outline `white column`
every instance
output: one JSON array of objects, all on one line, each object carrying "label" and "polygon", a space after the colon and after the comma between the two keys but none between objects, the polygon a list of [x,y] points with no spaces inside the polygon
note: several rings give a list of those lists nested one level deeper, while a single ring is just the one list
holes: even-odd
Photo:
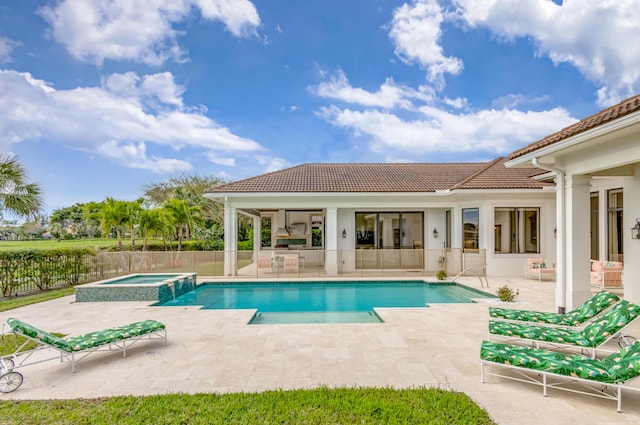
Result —
[{"label": "white column", "polygon": [[326,209],[325,233],[325,271],[328,276],[337,276],[338,272],[338,263],[337,265],[338,257],[337,249],[338,234],[339,230],[337,226],[337,208],[331,207]]},{"label": "white column", "polygon": [[237,272],[237,216],[235,207],[231,207],[229,201],[225,197],[224,216],[224,249],[225,253],[224,258],[224,272],[225,276],[235,276]]},{"label": "white column", "polygon": [[624,244],[624,298],[636,304],[640,304],[640,260],[640,240],[636,239],[631,239],[631,228],[636,224],[636,219],[640,218],[640,185],[640,165],[636,165],[634,171],[634,176],[630,178],[625,179],[623,187],[624,193],[623,197],[624,207],[624,222],[622,232]]},{"label": "white column", "polygon": [[566,312],[571,310],[585,301],[592,296],[590,282],[590,178],[582,176],[566,176],[565,181],[565,247],[566,253],[565,257],[566,297]]},{"label": "white column", "polygon": [[253,247],[254,253],[260,250],[261,250],[261,218],[259,217],[254,217],[253,220],[253,227],[254,231],[253,240]]}]

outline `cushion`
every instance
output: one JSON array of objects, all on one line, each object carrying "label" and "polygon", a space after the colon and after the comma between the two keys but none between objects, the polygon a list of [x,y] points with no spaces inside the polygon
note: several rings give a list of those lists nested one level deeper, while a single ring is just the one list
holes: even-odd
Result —
[{"label": "cushion", "polygon": [[38,329],[28,324],[17,319],[10,318],[7,321],[8,326],[15,332],[28,336],[45,344],[53,346],[63,351],[70,352],[75,352],[110,344],[116,342],[137,336],[143,335],[166,328],[164,324],[153,320],[148,320],[142,321],[76,336],[61,338],[47,332]]},{"label": "cushion", "polygon": [[480,356],[483,360],[562,375],[609,383],[614,382],[614,378],[603,362],[586,356],[562,353],[528,347],[502,344],[483,341],[481,347]]}]

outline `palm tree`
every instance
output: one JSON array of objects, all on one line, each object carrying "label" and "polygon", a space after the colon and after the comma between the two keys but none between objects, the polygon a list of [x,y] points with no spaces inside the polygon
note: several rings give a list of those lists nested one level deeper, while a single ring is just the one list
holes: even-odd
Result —
[{"label": "palm tree", "polygon": [[144,239],[143,244],[143,251],[146,251],[147,247],[148,238],[151,233],[155,235],[159,234],[163,234],[167,227],[167,222],[168,220],[164,211],[159,208],[148,210],[141,210],[139,217],[139,227]]},{"label": "palm tree", "polygon": [[42,189],[38,184],[28,182],[28,175],[22,163],[18,161],[17,157],[10,155],[0,155],[0,217],[3,211],[7,211],[18,216],[31,216],[39,212],[43,205],[42,194]]},{"label": "palm tree", "polygon": [[123,250],[123,246],[121,236],[123,227],[127,222],[129,218],[129,210],[127,206],[127,202],[116,200],[108,196],[100,208],[100,220],[102,229],[104,234],[109,234],[112,228],[115,230],[118,243],[119,250]]},{"label": "palm tree", "polygon": [[125,203],[128,215],[128,216],[124,224],[128,225],[130,231],[131,243],[131,250],[133,251],[135,248],[136,225],[139,224],[139,215],[142,210],[142,206],[141,206],[143,199],[141,198],[134,201],[121,201]]},{"label": "palm tree", "polygon": [[178,242],[178,251],[180,251],[182,242],[184,235],[188,239],[190,239],[190,230],[194,223],[199,221],[201,212],[200,206],[189,206],[188,201],[177,199],[170,199],[165,203],[163,207],[168,213],[172,220],[173,224],[177,228]]}]

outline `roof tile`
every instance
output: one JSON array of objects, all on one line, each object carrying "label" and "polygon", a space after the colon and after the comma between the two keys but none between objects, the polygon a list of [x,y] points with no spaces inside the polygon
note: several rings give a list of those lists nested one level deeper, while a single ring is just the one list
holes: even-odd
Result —
[{"label": "roof tile", "polygon": [[368,164],[357,163],[345,164],[306,164],[246,179],[207,189],[205,193],[309,193],[428,192],[451,189],[504,189],[511,188],[540,189],[548,184],[529,179],[532,175],[539,174],[541,170],[528,168],[516,169],[508,169],[504,167],[505,158],[499,158],[488,163],[426,163]]},{"label": "roof tile", "polygon": [[611,121],[640,110],[640,93],[619,103],[581,120],[576,123],[527,146],[510,154],[509,161],[550,145],[554,144],[578,134],[597,127]]}]

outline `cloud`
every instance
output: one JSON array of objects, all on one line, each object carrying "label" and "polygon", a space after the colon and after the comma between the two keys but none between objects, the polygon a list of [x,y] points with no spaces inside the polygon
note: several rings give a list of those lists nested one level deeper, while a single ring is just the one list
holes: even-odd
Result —
[{"label": "cloud", "polygon": [[265,166],[264,172],[267,173],[281,170],[287,168],[291,167],[292,164],[286,160],[282,158],[262,155],[256,155],[255,158],[258,163]]},{"label": "cloud", "polygon": [[150,147],[169,147],[176,151],[188,147],[208,152],[244,153],[262,151],[262,147],[254,141],[235,135],[203,114],[204,107],[184,107],[181,95],[185,90],[173,82],[173,76],[169,73],[139,76],[135,73],[115,74],[105,77],[100,87],[80,87],[68,90],[56,90],[50,83],[34,78],[31,74],[8,70],[0,70],[0,110],[6,111],[0,117],[0,147],[8,147],[12,144],[30,140],[44,140],[77,150],[93,153],[116,160],[123,166],[161,171],[184,171],[188,165],[185,161],[149,155]]},{"label": "cloud", "polygon": [[423,106],[419,108],[420,116],[413,120],[408,120],[391,113],[374,110],[360,111],[329,106],[320,109],[320,115],[335,126],[351,129],[358,136],[368,137],[371,141],[371,148],[379,153],[391,149],[412,154],[413,158],[430,153],[482,152],[492,155],[505,155],[522,146],[575,122],[566,110],[559,108],[540,112],[505,109],[482,110],[465,113],[453,113],[435,106]]},{"label": "cloud", "polygon": [[599,86],[597,93],[599,106],[607,106],[640,91],[640,44],[633,41],[640,39],[640,10],[637,0],[604,1],[600,0],[564,0],[561,5],[547,0],[454,0],[457,10],[456,16],[469,28],[486,27],[500,38],[508,40],[523,37],[532,40],[539,55],[547,56],[555,63],[568,63],[574,66],[587,78]]},{"label": "cloud", "polygon": [[408,109],[412,108],[412,103],[411,99],[428,100],[433,98],[433,92],[423,87],[422,91],[413,89],[409,87],[396,84],[392,78],[388,78],[380,87],[377,92],[373,92],[367,91],[361,88],[356,88],[350,85],[346,76],[342,70],[338,70],[335,74],[332,75],[329,81],[307,88],[310,92],[318,96],[342,101],[348,103],[371,107],[380,107],[389,109],[397,107]]},{"label": "cloud", "polygon": [[442,32],[441,25],[445,18],[437,0],[414,0],[412,6],[406,3],[394,10],[392,21],[388,26],[389,36],[395,46],[395,54],[404,62],[408,64],[416,63],[421,67],[427,70],[427,80],[438,88],[444,87],[444,74],[459,74],[463,68],[463,62],[457,58],[444,56],[442,48],[439,43]]},{"label": "cloud", "polygon": [[235,166],[236,162],[235,158],[231,157],[222,157],[217,154],[211,152],[207,154],[207,159],[211,162],[215,164],[226,166]]},{"label": "cloud", "polygon": [[11,56],[13,52],[14,48],[21,45],[21,43],[17,42],[5,37],[0,37],[0,63],[7,63],[13,61]]},{"label": "cloud", "polygon": [[192,13],[193,9],[198,9],[203,19],[211,21],[221,21],[229,32],[236,37],[248,37],[257,35],[255,30],[260,24],[260,19],[254,4],[247,0],[165,0],[143,1],[119,0],[62,0],[54,5],[41,7],[38,12],[51,26],[50,33],[55,40],[65,46],[68,51],[75,59],[101,65],[106,59],[138,62],[153,66],[158,66],[169,60],[180,62],[185,60],[186,52],[176,41],[181,32],[174,29],[174,25],[185,21]]}]

